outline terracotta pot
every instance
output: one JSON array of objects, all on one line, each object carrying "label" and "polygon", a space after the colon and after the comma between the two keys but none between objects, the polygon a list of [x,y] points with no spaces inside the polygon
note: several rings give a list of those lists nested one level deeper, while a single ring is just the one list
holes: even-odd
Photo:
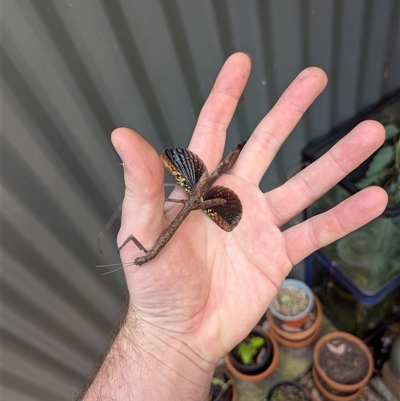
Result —
[{"label": "terracotta pot", "polygon": [[299,390],[307,397],[309,401],[313,400],[312,399],[310,392],[302,385],[299,383],[295,381],[289,380],[283,380],[273,384],[268,391],[266,396],[265,401],[270,401],[271,399],[272,394],[274,390],[285,384],[290,385],[295,387]]},{"label": "terracotta pot", "polygon": [[314,303],[316,307],[316,317],[315,321],[308,329],[297,332],[286,331],[279,326],[276,321],[270,310],[267,310],[266,315],[269,326],[272,333],[279,343],[283,345],[295,348],[306,346],[310,344],[317,339],[321,329],[323,315],[321,302],[319,300],[315,295],[314,297]]},{"label": "terracotta pot", "polygon": [[279,343],[287,347],[294,348],[299,348],[308,346],[317,340],[320,333],[321,326],[319,326],[315,332],[309,337],[303,340],[298,341],[294,341],[288,340],[279,336],[275,333],[271,331],[271,333],[277,341]]},{"label": "terracotta pot", "polygon": [[[374,365],[372,356],[367,346],[357,337],[351,334],[344,332],[333,332],[325,335],[319,339],[314,348],[314,354],[313,377],[318,388],[321,392],[332,400],[351,400],[355,399],[361,390],[368,382],[373,373]],[[342,338],[356,344],[359,348],[363,350],[368,360],[368,367],[366,375],[359,382],[352,384],[343,384],[336,381],[329,377],[320,365],[319,354],[323,345],[328,342],[334,339],[337,339]],[[328,389],[332,389],[344,396],[335,395],[330,393]]]},{"label": "terracotta pot", "polygon": [[299,280],[291,279],[286,279],[283,283],[280,290],[289,287],[296,287],[301,289],[306,292],[308,300],[309,301],[307,307],[299,314],[294,316],[290,316],[282,314],[274,308],[274,302],[271,303],[269,307],[269,311],[278,319],[282,321],[287,325],[295,327],[300,327],[307,321],[309,313],[310,313],[313,307],[314,301],[313,303],[314,297],[311,288],[303,282]]},{"label": "terracotta pot", "polygon": [[321,393],[328,399],[332,401],[351,401],[356,399],[360,394],[362,390],[362,386],[355,392],[350,392],[352,393],[345,395],[347,394],[338,395],[340,394],[333,394],[327,389],[327,385],[324,385],[322,381],[319,377],[317,372],[316,371],[315,367],[314,365],[312,370],[313,376],[313,378],[316,386]]},{"label": "terracotta pot", "polygon": [[[237,401],[238,399],[238,391],[237,386],[235,382],[231,373],[226,369],[222,367],[219,366],[215,369],[217,369],[229,380],[231,380],[232,397],[229,401]],[[220,395],[213,399],[212,401],[224,401],[225,399],[224,397],[221,393]]]},{"label": "terracotta pot", "polygon": [[[230,351],[225,357],[225,361],[228,368],[233,374],[233,375],[242,380],[250,382],[254,382],[259,381],[269,376],[273,371],[276,367],[278,362],[279,356],[279,348],[277,343],[275,339],[270,332],[264,329],[260,326],[256,326],[255,328],[257,331],[256,335],[261,335],[267,339],[265,340],[270,342],[272,346],[272,354],[269,365],[267,367],[263,372],[256,374],[248,374],[244,373],[236,368],[232,362],[234,358]],[[244,367],[244,365],[241,366]]]}]

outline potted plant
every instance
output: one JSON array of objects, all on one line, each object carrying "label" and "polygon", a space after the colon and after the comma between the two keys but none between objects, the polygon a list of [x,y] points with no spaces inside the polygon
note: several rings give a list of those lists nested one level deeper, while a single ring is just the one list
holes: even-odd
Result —
[{"label": "potted plant", "polygon": [[356,399],[373,374],[374,364],[372,356],[366,345],[357,337],[346,332],[333,332],[325,335],[319,339],[315,346],[314,351],[313,378],[316,386],[321,393],[330,400],[337,401],[348,401]]},{"label": "potted plant", "polygon": [[306,322],[314,304],[314,297],[310,287],[300,280],[288,279],[283,282],[283,283],[277,295],[271,303],[269,309],[273,315],[287,326],[300,327]]},{"label": "potted plant", "polygon": [[320,302],[314,296],[311,289],[302,281],[291,279],[286,279],[282,285],[276,296],[272,302],[266,314],[271,331],[279,343],[294,348],[302,347],[311,344],[317,337],[320,331],[322,320],[322,308]]},{"label": "potted plant", "polygon": [[307,389],[299,383],[295,381],[289,380],[283,380],[273,384],[271,388],[268,390],[267,395],[265,401],[311,401],[311,395]]},{"label": "potted plant", "polygon": [[283,345],[293,348],[298,348],[307,346],[314,342],[318,337],[321,330],[323,315],[322,305],[318,297],[314,295],[313,300],[314,305],[306,320],[301,327],[297,327],[289,326],[272,314],[270,309],[267,310],[266,315],[270,330],[278,342]]},{"label": "potted plant", "polygon": [[230,373],[225,369],[221,367],[217,366],[215,370],[212,378],[210,394],[210,401],[237,401],[238,397],[238,393],[236,384],[233,379]]},{"label": "potted plant", "polygon": [[256,326],[242,342],[226,355],[225,359],[228,369],[237,377],[243,380],[252,382],[261,380],[267,377],[275,368],[277,364],[279,352],[277,343],[271,334],[260,326]]}]

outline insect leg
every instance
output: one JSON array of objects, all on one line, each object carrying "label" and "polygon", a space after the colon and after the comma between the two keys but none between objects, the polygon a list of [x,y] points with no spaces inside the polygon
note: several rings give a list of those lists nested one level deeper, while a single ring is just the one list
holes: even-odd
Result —
[{"label": "insect leg", "polygon": [[165,200],[166,202],[179,203],[185,204],[186,202],[186,200],[182,199],[176,199],[170,198],[166,198]]},{"label": "insect leg", "polygon": [[97,240],[97,246],[100,253],[102,254],[101,244],[105,237],[107,233],[110,229],[116,220],[121,214],[122,207],[122,203],[112,215],[102,231],[99,234]]},{"label": "insect leg", "polygon": [[127,238],[123,243],[118,249],[118,253],[119,253],[121,249],[131,241],[134,242],[134,243],[138,248],[146,253],[148,253],[148,249],[147,251],[142,244],[131,234]]},{"label": "insect leg", "polygon": [[222,198],[212,198],[214,199],[209,199],[202,202],[197,206],[196,205],[195,210],[201,209],[205,210],[209,208],[216,207],[214,206],[222,205],[227,203],[227,200]]},{"label": "insect leg", "polygon": [[242,142],[242,143],[236,146],[219,165],[214,172],[210,175],[208,183],[208,188],[212,186],[218,178],[224,174],[230,169],[237,159],[239,155],[245,144],[245,142]]}]

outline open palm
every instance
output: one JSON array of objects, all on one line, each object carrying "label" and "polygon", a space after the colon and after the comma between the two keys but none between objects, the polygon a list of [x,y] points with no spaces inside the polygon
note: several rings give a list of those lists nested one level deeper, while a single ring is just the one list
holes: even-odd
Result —
[{"label": "open palm", "polygon": [[[222,231],[202,210],[192,211],[167,245],[155,259],[141,266],[132,265],[133,258],[144,254],[131,242],[121,250],[121,256],[129,290],[131,307],[141,324],[174,341],[178,339],[205,361],[214,363],[246,336],[264,313],[292,266],[317,249],[328,244],[366,223],[380,214],[386,205],[386,193],[378,188],[364,190],[330,211],[281,232],[280,227],[303,210],[357,166],[381,144],[384,138],[383,127],[372,121],[362,123],[328,153],[281,186],[266,194],[260,191],[259,182],[282,144],[308,107],[327,84],[325,74],[317,68],[308,68],[299,75],[251,135],[234,166],[216,182],[233,190],[240,197],[243,207],[243,216],[238,226],[231,232]],[[122,128],[113,132],[112,140],[123,161],[126,187],[121,228],[118,238],[119,245],[132,233],[149,250],[183,205],[164,202],[163,166],[156,152],[142,137],[130,130]],[[189,147],[204,161],[211,173],[222,159],[227,128],[250,72],[250,62],[246,55],[238,53],[227,60],[201,113]],[[179,199],[188,197],[183,188],[176,188],[170,196]]]}]

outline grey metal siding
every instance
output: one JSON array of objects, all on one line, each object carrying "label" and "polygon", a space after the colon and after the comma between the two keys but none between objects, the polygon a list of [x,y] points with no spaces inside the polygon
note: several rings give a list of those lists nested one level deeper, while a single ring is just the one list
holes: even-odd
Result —
[{"label": "grey metal siding", "polygon": [[159,151],[170,145],[187,145],[201,107],[224,60],[235,51],[247,51],[253,62],[252,74],[229,130],[227,150],[246,138],[294,77],[306,66],[317,65],[327,72],[330,82],[328,88],[311,108],[282,149],[262,183],[262,189],[274,188],[285,180],[288,173],[300,164],[300,150],[307,141],[323,133],[400,86],[399,0],[115,0],[2,0],[2,102],[1,106],[2,128],[2,394],[3,400],[70,400],[107,343],[108,335],[119,313],[125,289],[122,272],[104,276],[95,265],[116,262],[114,240],[116,229],[106,238],[103,258],[96,249],[96,236],[123,197],[123,179],[119,161],[109,141],[110,132],[117,126],[128,126],[139,132]]}]

